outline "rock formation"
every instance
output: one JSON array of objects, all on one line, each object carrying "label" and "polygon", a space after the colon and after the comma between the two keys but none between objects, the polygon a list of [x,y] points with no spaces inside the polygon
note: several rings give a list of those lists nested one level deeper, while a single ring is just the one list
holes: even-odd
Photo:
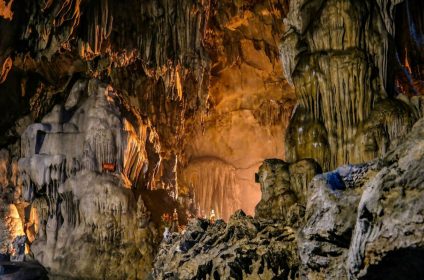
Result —
[{"label": "rock formation", "polygon": [[114,278],[124,276],[129,279],[141,278],[147,274],[153,258],[154,235],[149,225],[149,217],[140,196],[137,202],[132,189],[140,176],[146,171],[147,159],[145,147],[148,140],[145,125],[112,88],[95,80],[76,83],[64,106],[57,106],[38,123],[30,125],[22,135],[22,158],[18,161],[23,183],[23,198],[31,203],[31,215],[27,229],[27,235],[32,237],[31,250],[37,260],[53,274],[60,274],[77,277],[81,275],[92,278]]},{"label": "rock formation", "polygon": [[[204,279],[208,277],[215,279],[227,278],[240,279],[402,279],[421,279],[424,273],[421,263],[424,238],[422,231],[422,213],[424,206],[421,198],[424,187],[423,180],[419,173],[423,167],[424,151],[424,119],[420,119],[414,126],[405,141],[381,160],[358,165],[345,165],[333,171],[315,176],[309,185],[306,197],[306,210],[295,215],[276,215],[274,219],[270,219],[276,210],[282,209],[271,200],[281,199],[287,206],[291,204],[296,194],[303,194],[303,189],[293,191],[291,196],[264,190],[264,197],[257,209],[257,215],[254,219],[238,211],[227,223],[220,222],[215,225],[209,225],[208,221],[194,220],[184,234],[173,238],[171,243],[163,242],[156,258],[154,274],[156,279]],[[287,166],[302,165],[298,163],[291,165],[279,160],[269,160],[264,163],[259,172],[262,185],[279,190],[285,189],[289,184],[283,180],[283,173],[289,179]],[[274,198],[267,198],[268,194],[275,194]],[[292,213],[285,209],[281,213]]]},{"label": "rock formation", "polygon": [[279,220],[288,220],[295,222],[304,215],[304,206],[309,193],[308,184],[316,174],[321,173],[321,169],[319,165],[312,160],[304,160],[290,164],[278,159],[267,159],[261,166],[257,175],[257,181],[261,186],[262,197],[260,202],[256,206],[255,217],[264,219]]},{"label": "rock formation", "polygon": [[295,234],[291,227],[282,227],[278,224],[270,222],[261,222],[245,215],[243,211],[238,211],[229,219],[228,224],[221,220],[211,226],[207,220],[193,220],[183,235],[173,237],[171,243],[163,242],[156,258],[153,276],[156,279],[271,279],[275,276],[279,279],[294,279],[297,275],[299,261],[296,252]]},{"label": "rock formation", "polygon": [[364,279],[378,279],[382,277],[389,279],[395,279],[401,277],[412,279],[421,278],[424,274],[421,261],[422,257],[424,239],[423,234],[422,212],[424,208],[424,203],[422,194],[424,183],[421,171],[424,165],[424,120],[420,119],[414,126],[406,141],[399,145],[395,150],[390,152],[384,159],[383,167],[369,183],[363,193],[357,209],[358,214],[355,223],[355,228],[352,236],[352,240],[349,250],[347,267],[350,277]]},{"label": "rock formation", "polygon": [[346,263],[352,232],[354,228],[357,213],[356,211],[365,183],[375,175],[378,169],[378,165],[375,161],[370,163],[358,165],[347,165],[339,168],[334,171],[317,176],[311,183],[311,190],[306,207],[305,220],[303,227],[299,232],[299,254],[302,261],[302,274],[305,279],[347,279],[347,272]]},{"label": "rock formation", "polygon": [[[420,226],[421,146],[422,118],[424,114],[424,6],[421,0],[251,0],[247,1],[229,0],[73,0],[0,0],[0,272],[11,278],[27,277],[32,269],[43,278],[47,272],[52,277],[127,279],[372,279],[420,276],[422,237]],[[179,222],[173,222],[171,239],[168,234],[166,215],[173,217],[174,208]],[[407,259],[408,265],[398,266],[399,259]],[[206,221],[213,209],[213,219]]]},{"label": "rock formation", "polygon": [[361,163],[382,155],[387,151],[391,143],[396,143],[397,139],[405,135],[417,117],[404,102],[395,98],[393,71],[388,63],[396,60],[392,40],[395,35],[393,13],[395,6],[400,1],[363,1],[359,3],[347,0],[317,1],[299,1],[290,1],[290,11],[287,17],[289,28],[284,36],[281,48],[282,58],[286,76],[295,86],[299,104],[291,120],[286,137],[286,156],[289,161],[310,157],[316,159],[326,170],[348,163]]}]

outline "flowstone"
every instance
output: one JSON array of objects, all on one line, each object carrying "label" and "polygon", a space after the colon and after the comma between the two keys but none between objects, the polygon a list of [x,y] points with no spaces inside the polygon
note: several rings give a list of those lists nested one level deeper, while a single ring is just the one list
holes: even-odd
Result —
[{"label": "flowstone", "polygon": [[132,190],[143,170],[147,170],[147,157],[145,147],[147,142],[146,127],[138,116],[111,87],[96,80],[77,82],[71,92],[65,106],[58,105],[38,123],[29,126],[22,136],[22,157],[19,161],[19,166],[23,183],[23,197],[31,204],[26,233],[31,244],[31,250],[36,260],[49,270],[50,274],[77,277],[86,277],[91,279],[108,278],[144,279],[151,267],[154,242],[154,230],[150,221],[150,216],[141,198],[137,198]]},{"label": "flowstone", "polygon": [[368,0],[359,2],[347,0],[298,0],[290,2],[290,10],[287,18],[288,30],[283,37],[281,51],[285,74],[295,87],[299,103],[292,117],[286,135],[286,159],[291,162],[306,158],[313,158],[327,171],[344,164],[366,162],[384,154],[394,144],[409,131],[412,125],[418,117],[406,103],[396,98],[391,70],[388,66],[388,62],[391,58],[395,59],[390,43],[394,35],[392,12],[398,1],[380,1]]}]

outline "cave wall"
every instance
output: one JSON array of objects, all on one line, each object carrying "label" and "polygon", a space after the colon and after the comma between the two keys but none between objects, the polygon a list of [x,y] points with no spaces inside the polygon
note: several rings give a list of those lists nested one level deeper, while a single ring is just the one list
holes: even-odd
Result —
[{"label": "cave wall", "polygon": [[23,199],[29,203],[26,210],[29,214],[21,218],[25,224],[25,231],[33,257],[53,274],[77,277],[102,278],[115,278],[123,276],[133,279],[147,276],[153,257],[156,230],[150,220],[150,213],[146,208],[142,197],[138,196],[132,191],[141,173],[146,172],[148,162],[145,147],[150,140],[145,132],[146,128],[139,117],[111,87],[95,79],[87,81],[77,81],[64,106],[58,105],[38,123],[31,124],[22,134],[21,149],[22,156],[18,161],[20,181],[17,185],[21,188]]}]

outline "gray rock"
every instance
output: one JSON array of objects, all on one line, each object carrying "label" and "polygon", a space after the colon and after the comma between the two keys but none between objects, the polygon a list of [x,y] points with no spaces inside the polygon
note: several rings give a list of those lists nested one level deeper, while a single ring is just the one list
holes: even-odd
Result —
[{"label": "gray rock", "polygon": [[376,163],[371,164],[355,165],[348,165],[341,167],[334,171],[325,173],[317,176],[313,179],[310,185],[310,191],[306,208],[306,222],[299,235],[299,252],[302,264],[301,270],[303,278],[308,279],[347,279],[345,263],[352,233],[355,224],[356,212],[356,208],[360,199],[364,182],[375,174]]},{"label": "gray rock", "polygon": [[348,266],[350,279],[422,279],[424,275],[423,259],[424,255],[424,178],[422,174],[424,167],[424,118],[417,122],[404,142],[384,158],[384,167],[373,179],[369,181],[359,203],[357,216],[352,241],[349,250]]},{"label": "gray rock", "polygon": [[[221,222],[211,225],[206,220],[194,220],[183,235],[175,235],[169,243],[163,241],[155,262],[153,275],[155,279],[254,279],[422,279],[424,272],[424,234],[424,199],[422,194],[424,181],[420,171],[424,168],[424,119],[421,119],[398,147],[390,152],[382,159],[363,164],[342,166],[333,171],[318,175],[310,183],[305,194],[306,203],[306,214],[293,223],[291,219],[268,219],[254,218],[247,216],[241,211],[236,212],[227,223]],[[260,169],[259,178],[268,207],[263,204],[264,213],[272,213],[273,201],[284,197],[276,190],[291,188],[293,195],[302,193],[302,189],[294,189],[294,183],[290,183],[290,165],[280,160],[267,160]],[[302,165],[298,165],[298,171],[302,170]]]},{"label": "gray rock", "polygon": [[154,279],[297,279],[299,261],[296,252],[296,239],[294,230],[289,227],[283,227],[275,223],[257,220],[245,215],[242,211],[238,211],[230,219],[227,224],[221,220],[212,225],[207,220],[192,220],[185,233],[175,237],[171,244],[162,242],[159,252],[156,258],[153,275]]}]

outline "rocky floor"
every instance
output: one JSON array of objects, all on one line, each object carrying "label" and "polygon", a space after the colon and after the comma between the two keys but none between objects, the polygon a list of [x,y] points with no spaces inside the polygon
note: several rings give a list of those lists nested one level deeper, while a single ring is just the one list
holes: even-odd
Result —
[{"label": "rocky floor", "polygon": [[193,220],[182,235],[175,234],[170,240],[163,241],[155,261],[153,277],[157,279],[424,279],[424,267],[422,263],[424,248],[424,179],[421,173],[424,167],[424,119],[420,119],[414,126],[411,132],[398,147],[379,160],[359,165],[345,165],[333,171],[316,176],[309,185],[304,218],[299,217],[294,224],[290,219],[268,221],[247,216],[241,211],[235,213],[227,223],[220,221],[212,225],[207,220]]},{"label": "rocky floor", "polygon": [[221,220],[211,225],[208,220],[193,219],[183,235],[174,235],[169,242],[163,242],[156,260],[153,275],[155,279],[272,279],[292,279],[297,277],[299,261],[296,251],[296,240],[295,231],[289,226],[283,227],[279,224],[269,221],[257,220],[245,215],[241,210],[232,215],[227,224]]}]

